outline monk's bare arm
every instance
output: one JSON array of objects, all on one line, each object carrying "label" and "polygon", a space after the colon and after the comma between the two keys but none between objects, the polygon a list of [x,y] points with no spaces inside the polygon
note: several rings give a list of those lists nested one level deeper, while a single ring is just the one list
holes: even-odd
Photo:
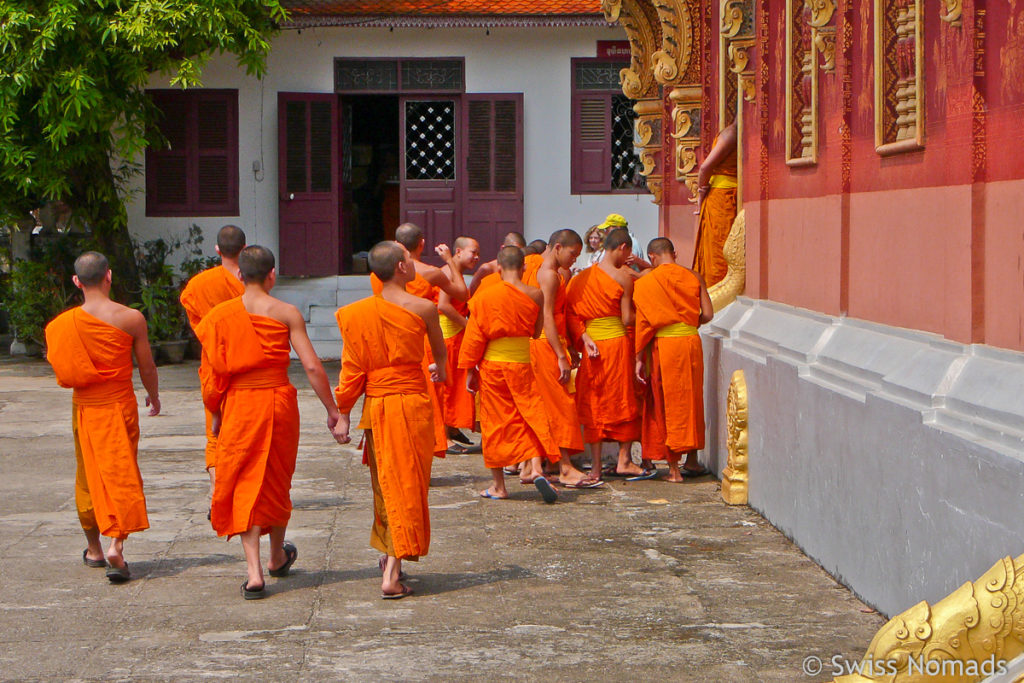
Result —
[{"label": "monk's bare arm", "polygon": [[452,298],[448,293],[443,290],[439,293],[437,307],[439,314],[444,315],[457,324],[463,329],[467,323],[467,319],[456,310],[452,304]]},{"label": "monk's bare arm", "polygon": [[325,371],[314,349],[306,331],[305,322],[297,308],[289,304],[285,304],[280,310],[283,321],[289,327],[291,344],[299,358],[312,388],[326,409],[328,417],[328,429],[334,433],[340,415]]},{"label": "monk's bare arm", "polygon": [[149,416],[159,415],[161,408],[158,375],[148,338],[148,330],[145,318],[138,310],[129,309],[123,314],[124,328],[133,338],[133,350],[138,368],[141,381],[147,393],[145,404],[150,407]]},{"label": "monk's bare arm", "polygon": [[418,271],[432,286],[438,287],[454,299],[464,301],[469,298],[469,290],[466,286],[463,276],[453,267],[451,254],[447,245],[441,244],[436,247],[435,251],[446,263],[449,267],[447,271],[431,266],[427,266]]},{"label": "monk's bare arm", "polygon": [[475,293],[484,277],[499,271],[495,260],[479,265],[475,272],[470,284],[469,289],[469,293]]},{"label": "monk's bare arm", "polygon": [[699,320],[700,325],[706,324],[712,320],[714,315],[713,305],[704,278],[701,274],[691,270],[698,279],[700,286],[700,294],[701,312]]},{"label": "monk's bare arm", "polygon": [[424,300],[409,302],[409,309],[414,313],[420,316],[425,321],[427,328],[427,337],[434,360],[434,376],[432,380],[440,383],[446,380],[447,351],[439,321],[439,315],[435,306]]},{"label": "monk's bare arm", "polygon": [[620,282],[623,288],[623,293],[620,303],[622,324],[628,327],[635,324],[635,311],[632,304],[633,292],[633,278],[628,276]]}]

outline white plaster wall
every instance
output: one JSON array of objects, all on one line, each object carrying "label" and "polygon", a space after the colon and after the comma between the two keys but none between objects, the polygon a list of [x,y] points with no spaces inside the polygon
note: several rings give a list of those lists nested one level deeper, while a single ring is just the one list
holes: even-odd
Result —
[{"label": "white plaster wall", "polygon": [[[582,232],[611,212],[624,214],[642,245],[657,236],[658,212],[649,195],[570,195],[571,57],[595,57],[597,40],[624,40],[621,29],[601,27],[579,28],[518,28],[490,29],[489,36],[484,28],[428,29],[322,28],[283,32],[275,41],[268,59],[268,72],[262,82],[244,75],[231,57],[213,58],[204,71],[203,87],[239,89],[239,217],[153,218],[145,217],[144,176],[136,178],[136,193],[128,209],[130,230],[144,239],[182,233],[194,222],[204,228],[209,252],[217,228],[234,221],[246,231],[249,243],[259,243],[278,251],[277,92],[333,92],[333,58],[338,57],[464,56],[467,93],[524,92],[524,231],[527,239],[545,238],[556,229],[570,227]],[[256,180],[251,166],[259,160],[264,170],[262,182]],[[154,78],[151,87],[167,87],[166,78]]]}]

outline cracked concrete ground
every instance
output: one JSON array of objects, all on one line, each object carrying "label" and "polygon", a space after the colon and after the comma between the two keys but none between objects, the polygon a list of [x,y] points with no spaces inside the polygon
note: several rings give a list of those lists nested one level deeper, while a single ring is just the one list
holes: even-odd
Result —
[{"label": "cracked concrete ground", "polygon": [[125,543],[134,580],[116,587],[80,561],[84,541],[75,514],[69,391],[57,388],[48,364],[2,359],[0,365],[0,678],[6,680],[177,680],[236,677],[264,680],[476,680],[485,678],[565,680],[780,681],[827,680],[803,675],[800,664],[807,656],[860,658],[882,621],[751,509],[725,506],[711,477],[679,485],[656,481],[609,483],[603,490],[563,491],[559,504],[545,506],[534,488],[510,483],[511,501],[487,501],[476,496],[490,478],[477,455],[435,460],[430,500],[433,535],[430,556],[406,566],[418,595],[401,601],[380,601],[376,553],[367,544],[372,513],[369,477],[354,446],[337,447],[323,426],[322,410],[298,367],[292,369],[304,421],[292,494],[294,509],[288,536],[300,549],[291,577],[268,580],[269,599],[245,603],[238,593],[245,571],[240,544],[216,539],[206,520],[208,481],[202,469],[202,418],[195,364],[160,367],[163,415],[141,418],[140,466],[145,482],[151,528]]}]

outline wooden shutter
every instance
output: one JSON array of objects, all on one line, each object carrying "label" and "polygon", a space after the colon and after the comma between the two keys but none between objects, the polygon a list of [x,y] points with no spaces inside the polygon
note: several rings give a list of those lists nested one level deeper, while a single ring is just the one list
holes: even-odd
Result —
[{"label": "wooden shutter", "polygon": [[195,152],[195,174],[190,177],[194,184],[194,200],[198,215],[238,215],[237,91],[197,91],[195,106],[196,137]]},{"label": "wooden shutter", "polygon": [[611,187],[611,95],[604,93],[574,93],[572,104],[571,192],[575,194],[592,193],[608,193]]}]

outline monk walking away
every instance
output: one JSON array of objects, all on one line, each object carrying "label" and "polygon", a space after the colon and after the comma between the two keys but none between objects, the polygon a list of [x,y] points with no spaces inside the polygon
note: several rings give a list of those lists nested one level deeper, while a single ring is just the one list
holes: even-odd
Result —
[{"label": "monk walking away", "polygon": [[343,341],[341,372],[335,394],[340,417],[335,433],[341,443],[349,442],[350,412],[362,394],[366,395],[359,427],[365,430],[364,462],[369,466],[374,503],[374,519],[370,539],[371,546],[383,553],[379,566],[383,574],[381,589],[383,599],[400,599],[414,593],[402,583],[402,560],[417,561],[429,551],[430,533],[428,493],[434,447],[433,408],[422,366],[426,343],[437,362],[430,365],[431,382],[442,383],[446,375],[446,355],[437,309],[430,301],[406,292],[407,286],[416,276],[415,266],[406,247],[391,241],[376,244],[368,254],[368,266],[382,284],[379,294],[338,309],[336,315]]},{"label": "monk walking away", "polygon": [[[568,391],[571,373],[579,358],[567,345],[566,308],[566,277],[562,274],[570,271],[583,248],[582,239],[575,231],[564,229],[553,233],[545,249],[542,265],[524,282],[540,289],[543,297],[542,328],[540,336],[530,341],[530,353],[537,389],[545,405],[551,435],[559,450],[559,482],[569,488],[594,488],[604,484],[598,475],[588,476],[573,466],[570,456],[583,450],[584,444],[574,396]],[[537,458],[530,462],[532,471],[521,477],[521,481],[531,481],[543,475],[541,458]]]},{"label": "monk walking away", "polygon": [[[215,249],[222,263],[197,274],[189,280],[181,294],[180,301],[187,314],[193,333],[203,317],[218,304],[242,295],[245,286],[241,282],[237,259],[240,252],[246,243],[246,237],[241,229],[233,225],[226,225],[219,230]],[[211,496],[215,479],[215,469],[216,437],[212,432],[212,414],[204,409],[206,420],[206,433],[205,466],[210,478]],[[209,374],[210,370],[201,360],[199,371],[201,384],[204,376]]]},{"label": "monk walking away", "polygon": [[[633,296],[636,309],[636,346],[635,373],[638,380],[645,385],[643,408],[642,443],[645,460],[666,460],[670,468],[666,481],[681,482],[686,477],[696,477],[711,473],[697,461],[697,451],[705,446],[705,433],[703,394],[703,353],[698,327],[710,321],[713,315],[712,305],[703,276],[676,263],[676,256],[672,242],[665,238],[657,238],[648,245],[648,256],[654,267],[635,282]],[[679,464],[683,452],[687,459],[680,472]]]},{"label": "monk walking away", "polygon": [[[138,408],[132,382],[133,352],[147,396],[145,401],[151,417],[160,414],[160,404],[157,373],[149,345],[146,322],[141,312],[109,300],[112,276],[106,257],[96,252],[86,252],[75,260],[73,282],[83,292],[84,304],[59,315],[46,326],[47,357],[61,386],[73,389],[72,425],[77,463],[75,493],[79,519],[88,543],[82,561],[89,567],[107,567],[106,576],[113,584],[130,580],[130,571],[124,556],[124,542],[128,535],[149,528],[143,483],[137,462],[139,431]],[[111,539],[105,556],[100,541],[101,534]]]},{"label": "monk walking away", "polygon": [[312,387],[326,409],[327,427],[333,433],[340,419],[327,378],[308,337],[302,316],[296,307],[269,295],[276,282],[275,258],[266,247],[252,245],[242,250],[237,261],[246,288],[242,296],[215,306],[195,328],[210,372],[202,384],[204,404],[212,415],[212,432],[217,436],[216,473],[210,522],[219,536],[240,535],[247,565],[247,578],[240,588],[244,599],[259,599],[266,595],[260,552],[260,535],[270,534],[269,574],[273,577],[287,577],[299,551],[284,537],[291,513],[290,486],[295,466],[299,436],[299,418],[296,391],[288,380],[289,350],[294,348]]},{"label": "monk walking away", "polygon": [[[550,434],[545,406],[536,389],[530,354],[530,339],[541,331],[543,297],[539,289],[524,284],[521,279],[524,265],[523,251],[518,247],[506,246],[498,252],[501,281],[496,285],[479,290],[470,301],[470,316],[459,358],[459,367],[467,369],[467,389],[480,392],[480,413],[484,464],[492,471],[493,484],[479,495],[491,499],[506,499],[509,495],[504,480],[503,468],[541,457],[558,460],[560,454]],[[558,494],[543,475],[533,481],[547,503],[554,503]]]},{"label": "monk walking away", "polygon": [[[455,299],[443,290],[438,293],[437,307],[447,355],[447,377],[445,382],[436,386],[447,432],[447,454],[465,454],[479,451],[467,447],[473,444],[461,430],[474,428],[475,412],[474,399],[467,391],[465,381],[465,371],[456,367],[469,311],[467,300]],[[443,271],[456,272],[460,277],[475,269],[480,257],[479,243],[473,238],[462,236],[453,241],[454,253],[451,264],[441,267]]]},{"label": "monk walking away", "polygon": [[[628,327],[633,326],[634,314],[632,299],[634,277],[625,265],[632,255],[631,240],[627,229],[617,228],[608,232],[604,244],[604,254],[600,262],[573,277],[568,286],[566,297],[567,319],[570,335],[582,354],[576,385],[577,410],[584,429],[584,439],[591,451],[593,473],[637,479],[649,479],[656,475],[655,470],[638,467],[631,459],[631,444],[640,438],[641,427],[640,410],[634,378],[634,350]],[[601,471],[601,446],[604,441],[618,442],[618,457],[616,466]]]}]

